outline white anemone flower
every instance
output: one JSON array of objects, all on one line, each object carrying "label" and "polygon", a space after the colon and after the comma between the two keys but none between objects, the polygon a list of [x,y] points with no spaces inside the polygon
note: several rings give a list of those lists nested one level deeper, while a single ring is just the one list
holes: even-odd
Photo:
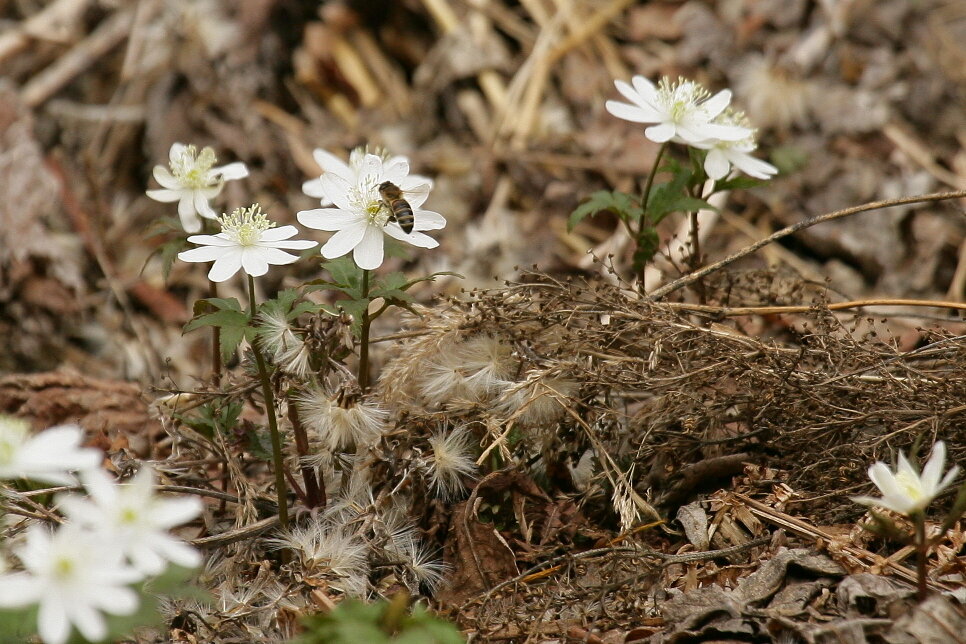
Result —
[{"label": "white anemone flower", "polygon": [[[360,170],[366,157],[370,152],[368,146],[353,149],[350,154],[348,163],[333,154],[318,148],[313,151],[313,158],[322,170],[322,175],[329,174],[339,177],[350,185],[355,185],[358,180]],[[336,202],[326,194],[326,187],[323,183],[320,177],[303,183],[302,190],[308,196],[320,199],[322,206],[332,206]],[[404,156],[391,156],[382,149],[376,148],[371,153],[382,158],[390,173],[395,172],[397,167],[405,165],[408,170],[408,159]],[[407,180],[411,187],[410,192],[416,192],[424,190],[428,193],[432,186],[432,180],[427,177],[416,175],[409,175]]]},{"label": "white anemone flower", "polygon": [[52,427],[31,437],[28,422],[14,417],[0,415],[0,479],[24,478],[37,481],[61,485],[71,485],[77,480],[68,472],[98,468],[103,456],[99,450],[81,447],[83,440],[83,431],[78,425],[65,425]]},{"label": "white anemone flower", "polygon": [[879,506],[906,516],[921,512],[928,506],[937,495],[951,483],[960,470],[956,465],[940,480],[945,462],[946,449],[943,441],[936,441],[930,457],[920,474],[916,472],[903,453],[900,453],[896,472],[892,472],[884,462],[877,462],[871,466],[868,472],[870,478],[883,494],[882,498],[864,496],[852,497],[853,501],[864,505]]},{"label": "white anemone flower", "polygon": [[202,228],[199,216],[211,219],[217,219],[217,215],[208,202],[221,192],[225,181],[243,178],[249,175],[246,165],[239,161],[222,166],[214,167],[216,156],[211,147],[205,147],[199,153],[195,146],[173,143],[169,152],[169,160],[170,170],[160,165],[154,166],[153,175],[162,188],[146,191],[147,196],[159,202],[178,202],[178,212],[184,230],[189,233],[199,232]]},{"label": "white anemone flower", "polygon": [[157,575],[165,569],[167,560],[189,569],[201,564],[201,556],[197,550],[168,533],[169,529],[195,518],[202,511],[202,502],[194,497],[166,498],[155,495],[155,476],[151,467],[145,464],[128,483],[117,484],[107,473],[100,469],[83,472],[81,478],[90,499],[69,495],[58,497],[62,509],[71,520],[113,540],[115,547],[128,557],[134,567],[146,575]]},{"label": "white anemone flower", "polygon": [[27,530],[25,543],[13,551],[25,570],[0,575],[0,606],[7,608],[20,608],[39,603],[38,622],[39,635],[45,644],[62,644],[67,641],[73,624],[88,641],[101,641],[107,636],[107,627],[102,612],[118,615],[133,614],[138,606],[138,595],[126,585],[142,580],[144,575],[125,563],[121,552],[112,540],[85,530],[75,524],[66,524],[54,533],[36,524]]},{"label": "white anemone flower", "polygon": [[712,96],[709,91],[696,82],[680,78],[675,82],[664,76],[657,87],[642,75],[632,77],[632,86],[620,80],[615,81],[615,87],[631,104],[610,100],[604,104],[607,111],[619,118],[633,122],[655,124],[645,129],[645,136],[651,140],[660,143],[673,141],[689,145],[708,140],[739,141],[753,134],[749,128],[715,123],[714,119],[725,110],[731,99],[731,90],[723,90]]},{"label": "white anemone flower", "polygon": [[[361,269],[372,270],[381,266],[384,258],[384,235],[423,248],[436,248],[439,242],[422,232],[444,228],[446,219],[438,213],[421,208],[433,183],[424,177],[409,174],[409,163],[402,157],[385,158],[371,153],[362,153],[360,158],[345,169],[329,171],[322,175],[317,186],[320,198],[331,201],[336,207],[326,207],[298,212],[297,216],[300,223],[307,227],[336,233],[322,246],[321,253],[327,259],[334,259],[352,252],[354,261]],[[412,232],[406,234],[396,221],[390,221],[391,211],[383,202],[378,191],[379,185],[387,181],[399,187],[413,211],[414,221]]]},{"label": "white anemone flower", "polygon": [[711,140],[693,143],[694,147],[708,150],[704,165],[705,171],[710,178],[717,181],[727,176],[733,166],[751,177],[766,180],[779,172],[776,167],[751,155],[757,146],[754,140],[754,132],[743,112],[735,111],[728,108],[714,122],[725,125],[744,127],[751,131],[752,135],[739,141]]},{"label": "white anemone flower", "polygon": [[275,223],[268,220],[257,203],[248,208],[237,208],[229,215],[225,215],[219,219],[223,231],[216,235],[196,235],[188,237],[188,241],[201,246],[178,254],[180,260],[191,262],[215,261],[207,276],[213,283],[226,281],[241,269],[250,276],[259,277],[267,272],[269,265],[285,265],[296,261],[299,257],[285,252],[281,249],[305,250],[314,246],[315,242],[304,240],[287,240],[299,231],[293,226],[275,227]]}]

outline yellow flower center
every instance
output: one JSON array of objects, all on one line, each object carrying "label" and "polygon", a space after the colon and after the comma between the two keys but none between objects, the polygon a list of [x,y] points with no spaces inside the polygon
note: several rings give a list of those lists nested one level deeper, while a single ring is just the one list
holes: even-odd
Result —
[{"label": "yellow flower center", "polygon": [[262,233],[276,225],[268,220],[266,215],[262,213],[259,204],[254,204],[248,208],[237,208],[230,214],[223,215],[219,220],[222,227],[222,232],[241,246],[251,246],[257,244],[261,239]]},{"label": "yellow flower center", "polygon": [[658,84],[658,98],[664,104],[675,123],[679,122],[700,103],[707,99],[710,95],[706,89],[694,82],[681,78],[672,83],[669,78],[665,77]]},{"label": "yellow flower center", "polygon": [[896,474],[895,479],[898,485],[907,498],[913,501],[918,501],[924,498],[921,482],[918,477],[910,475],[906,472],[900,472]]},{"label": "yellow flower center", "polygon": [[76,567],[76,563],[72,558],[61,556],[55,560],[52,570],[55,577],[62,580],[68,579],[74,574]]},{"label": "yellow flower center", "polygon": [[197,189],[210,187],[218,183],[209,179],[209,172],[217,160],[214,151],[209,147],[203,148],[199,153],[194,145],[189,145],[184,148],[179,158],[171,162],[171,170],[173,175],[186,187]]}]

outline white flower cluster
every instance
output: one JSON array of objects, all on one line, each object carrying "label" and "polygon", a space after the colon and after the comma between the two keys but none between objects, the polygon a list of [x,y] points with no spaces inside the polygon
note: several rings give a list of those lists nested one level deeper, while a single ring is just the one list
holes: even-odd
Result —
[{"label": "white flower cluster", "polygon": [[754,139],[755,131],[749,124],[744,114],[728,108],[731,98],[731,90],[723,90],[712,96],[709,91],[696,82],[684,79],[673,81],[665,76],[657,85],[640,75],[632,77],[631,85],[619,80],[615,81],[616,88],[630,103],[608,100],[604,106],[612,115],[632,122],[650,124],[644,131],[646,138],[659,143],[671,141],[708,151],[704,166],[706,174],[715,181],[727,176],[732,166],[755,178],[767,179],[778,172],[777,168],[750,155],[758,147]]},{"label": "white flower cluster", "polygon": [[0,608],[21,608],[38,605],[38,633],[45,644],[62,644],[69,639],[72,623],[88,641],[100,641],[108,634],[103,614],[131,615],[138,607],[138,595],[129,585],[162,572],[169,561],[188,568],[198,566],[202,560],[198,551],[168,534],[168,530],[199,515],[202,503],[197,498],[165,499],[154,495],[155,475],[149,466],[144,465],[129,483],[118,484],[99,467],[103,455],[97,450],[81,447],[83,432],[76,424],[54,427],[31,437],[26,421],[0,415],[0,479],[25,479],[62,484],[76,484],[76,471],[88,496],[57,495],[56,502],[68,521],[54,531],[34,523],[11,548],[22,569],[0,574]]},{"label": "white flower cluster", "polygon": [[[432,179],[410,173],[407,157],[372,153],[365,147],[351,152],[348,163],[321,149],[314,150],[314,157],[324,173],[318,178],[305,182],[303,192],[320,200],[323,207],[298,212],[298,221],[307,227],[335,233],[321,248],[322,255],[329,260],[351,253],[354,261],[361,269],[374,270],[383,264],[385,235],[418,247],[435,248],[439,243],[423,232],[443,228],[447,222],[441,214],[422,208],[432,188]],[[298,258],[283,251],[311,248],[312,242],[288,239],[298,232],[294,226],[274,227],[256,204],[219,217],[208,202],[220,193],[226,181],[248,176],[248,168],[241,162],[215,167],[216,157],[212,148],[174,143],[169,152],[169,169],[159,165],[154,167],[154,177],[163,188],[147,190],[148,197],[161,202],[177,202],[182,226],[188,234],[201,231],[201,218],[218,220],[223,230],[215,235],[193,235],[187,240],[200,246],[180,253],[178,258],[188,262],[214,262],[208,277],[215,282],[224,282],[240,270],[253,277],[264,275],[270,265],[290,264]],[[392,207],[379,190],[388,184],[399,190],[397,201],[412,211],[412,221],[403,229]]]}]

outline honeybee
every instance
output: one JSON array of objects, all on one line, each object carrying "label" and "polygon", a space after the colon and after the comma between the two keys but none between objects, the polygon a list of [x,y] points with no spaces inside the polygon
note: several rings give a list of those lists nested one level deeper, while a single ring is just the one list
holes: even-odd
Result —
[{"label": "honeybee", "polygon": [[413,210],[409,203],[404,199],[402,190],[392,182],[386,181],[379,185],[378,190],[383,202],[390,212],[389,221],[396,221],[405,233],[408,234],[412,232],[414,225],[414,215]]}]

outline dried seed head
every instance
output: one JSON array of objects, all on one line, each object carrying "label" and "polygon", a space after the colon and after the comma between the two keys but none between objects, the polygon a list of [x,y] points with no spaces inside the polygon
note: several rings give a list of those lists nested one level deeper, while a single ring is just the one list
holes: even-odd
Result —
[{"label": "dried seed head", "polygon": [[314,434],[313,438],[320,442],[322,449],[331,452],[356,446],[369,444],[377,439],[383,428],[388,415],[386,411],[372,402],[357,400],[353,397],[346,396],[333,398],[319,387],[312,386],[295,398],[303,424]]},{"label": "dried seed head", "polygon": [[511,348],[490,335],[479,335],[462,342],[448,342],[439,347],[438,353],[426,362],[420,373],[417,386],[420,396],[427,404],[439,406],[466,403],[471,404],[490,399],[508,385],[514,371]]},{"label": "dried seed head", "polygon": [[520,424],[537,427],[545,427],[559,420],[565,412],[566,399],[575,395],[579,388],[576,382],[558,377],[542,377],[535,375],[509,390],[502,396],[497,406],[497,411],[516,419]]},{"label": "dried seed head", "polygon": [[474,454],[475,438],[465,425],[448,433],[442,427],[428,439],[433,452],[427,460],[427,465],[431,478],[431,487],[437,496],[445,500],[450,500],[459,496],[465,488],[463,479],[474,475],[476,471]]},{"label": "dried seed head", "polygon": [[[440,586],[448,569],[445,563],[436,557],[437,552],[421,541],[411,537],[409,540],[401,543],[401,547],[395,552],[405,563],[405,568],[415,579],[419,583],[426,587],[430,595],[434,595]],[[418,591],[418,588],[412,588],[413,591]]]},{"label": "dried seed head", "polygon": [[325,579],[330,586],[348,595],[364,597],[368,591],[368,581],[369,567],[368,560],[369,548],[364,540],[344,526],[337,526],[318,518],[301,527],[296,527],[269,542],[278,549],[288,549],[296,553],[303,568],[305,576]]}]

